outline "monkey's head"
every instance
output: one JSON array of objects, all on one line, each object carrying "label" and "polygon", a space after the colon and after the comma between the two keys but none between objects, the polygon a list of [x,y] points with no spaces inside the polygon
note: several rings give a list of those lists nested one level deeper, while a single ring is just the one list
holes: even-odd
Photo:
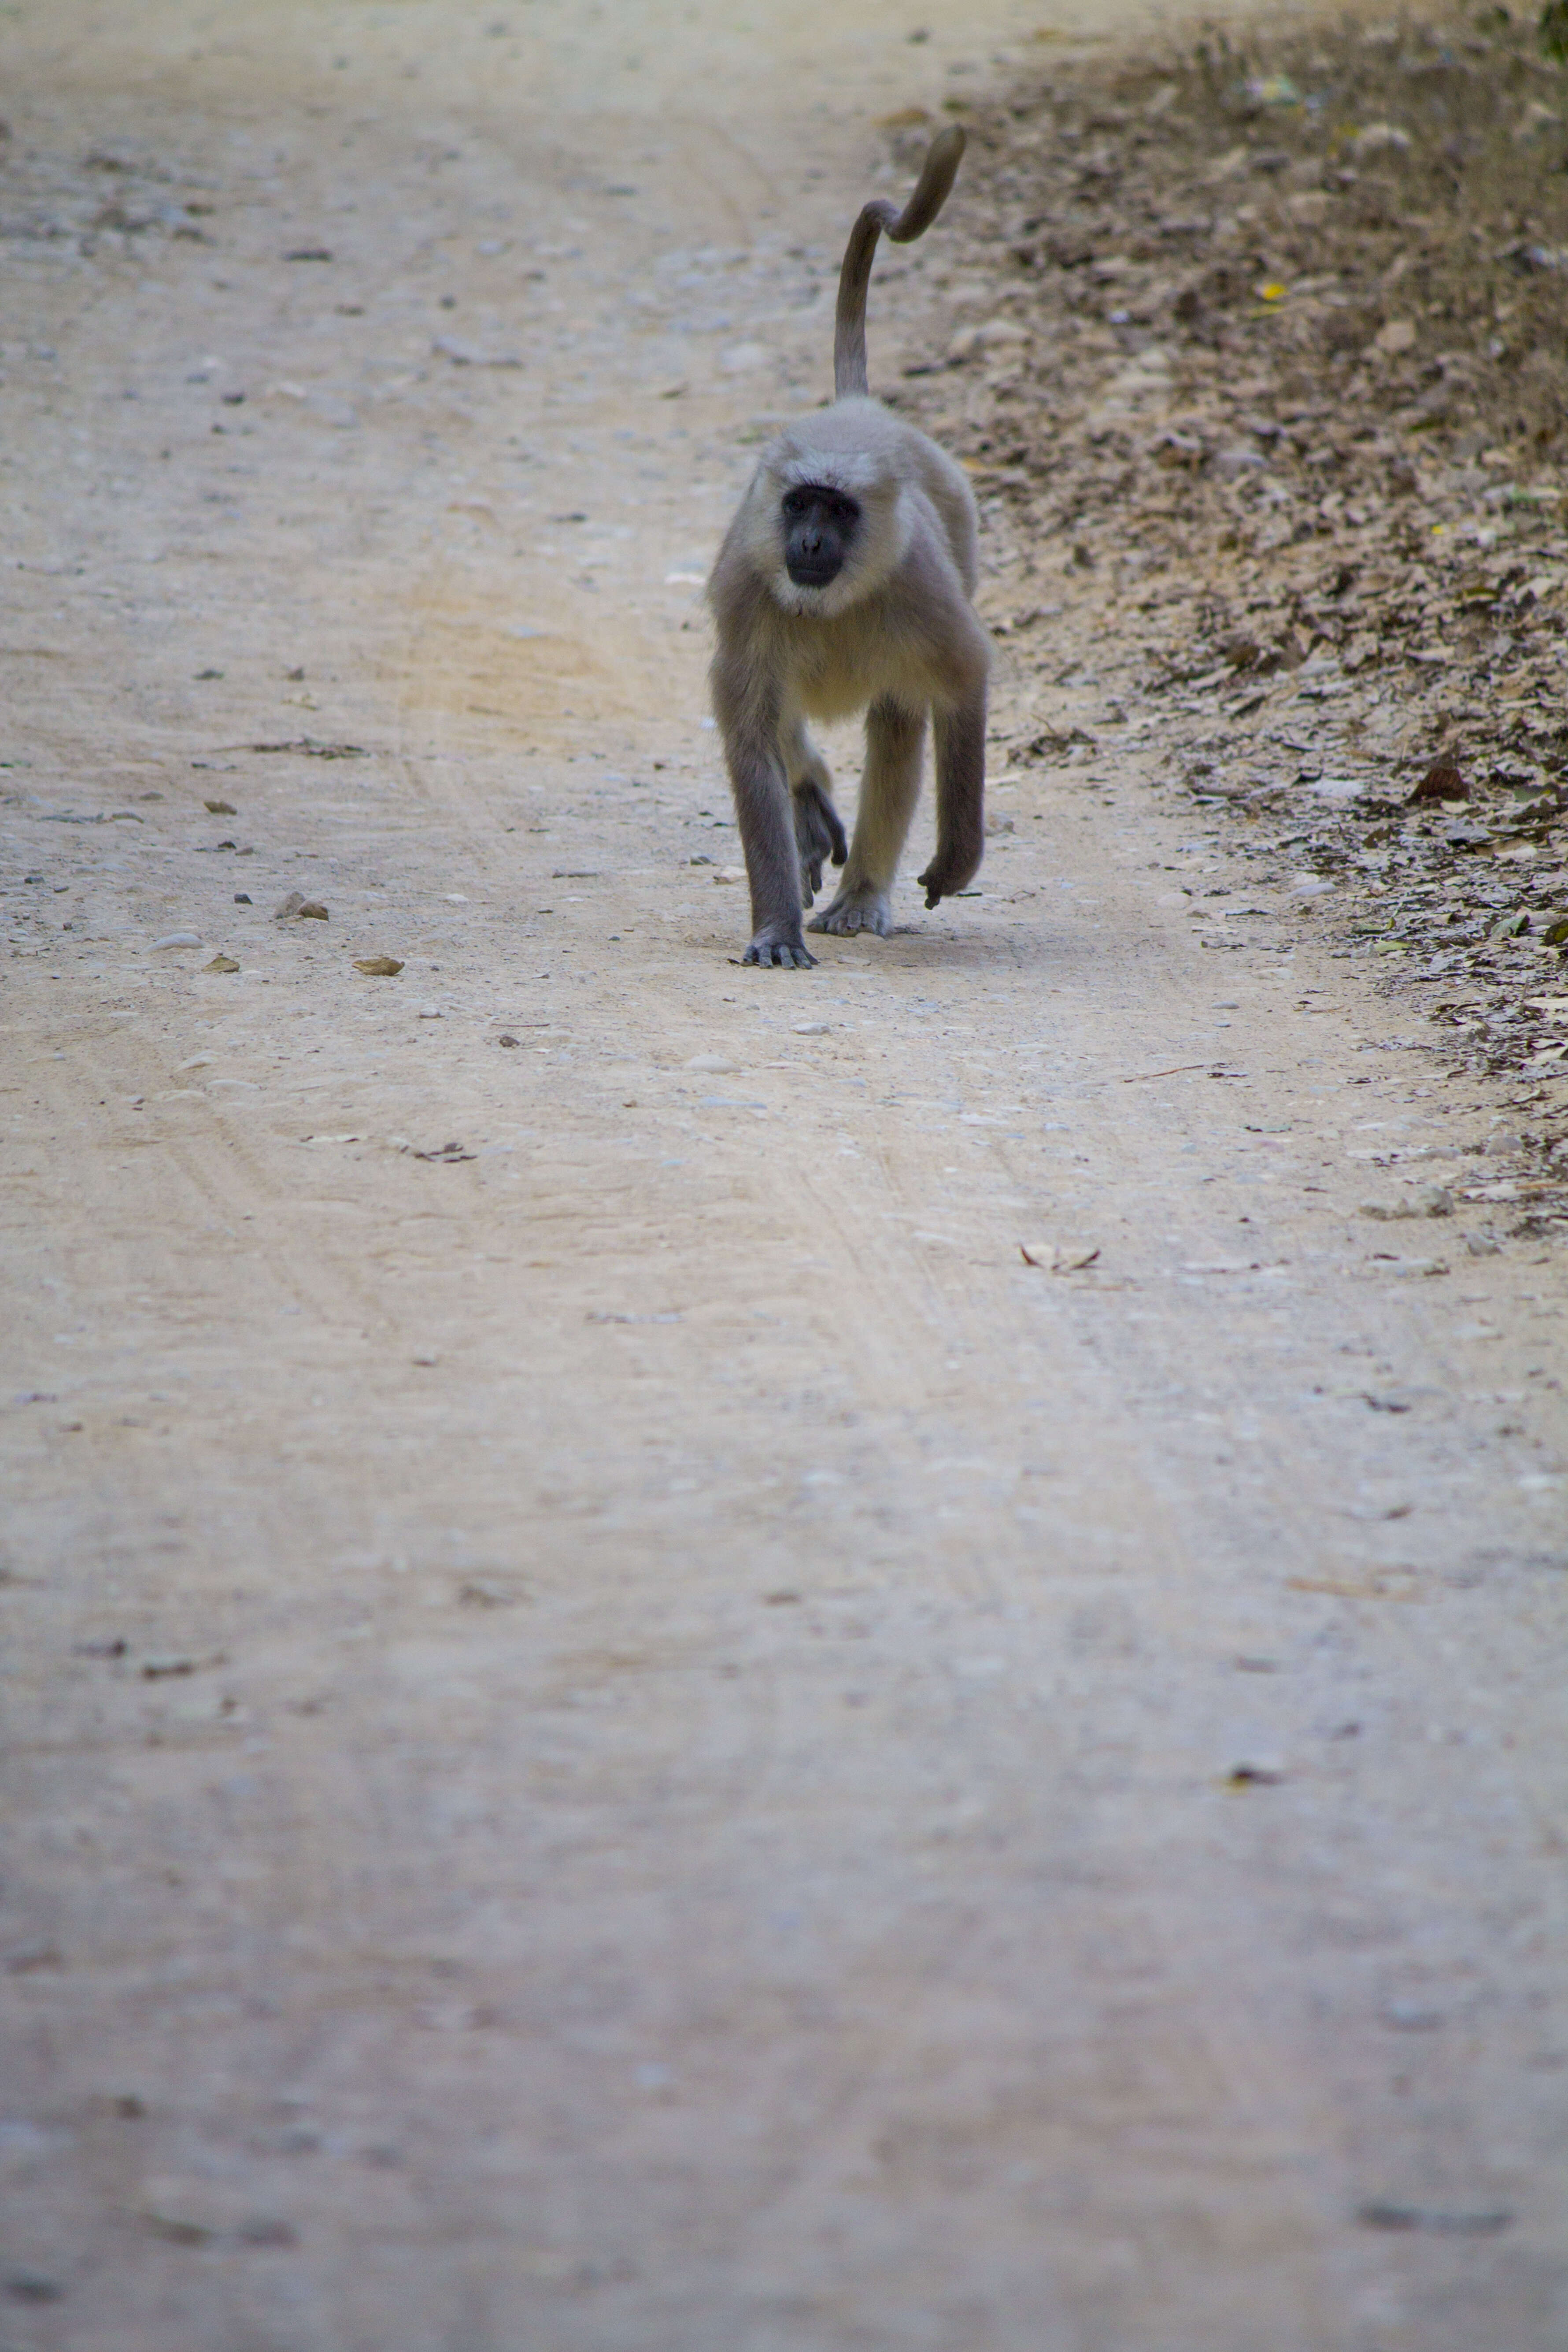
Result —
[{"label": "monkey's head", "polygon": [[774,600],[789,614],[830,618],[873,592],[894,572],[907,547],[910,526],[892,436],[898,429],[875,402],[847,400],[781,435],[763,460],[747,503],[746,536],[753,562],[765,577]]},{"label": "monkey's head", "polygon": [[863,513],[858,500],[847,492],[828,485],[804,482],[785,489],[781,503],[785,569],[796,588],[824,589],[839,576],[860,527]]}]

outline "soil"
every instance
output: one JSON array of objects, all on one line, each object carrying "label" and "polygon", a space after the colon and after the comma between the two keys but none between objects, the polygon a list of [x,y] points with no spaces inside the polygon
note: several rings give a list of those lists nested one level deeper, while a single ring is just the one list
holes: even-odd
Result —
[{"label": "soil", "polygon": [[[1521,709],[1499,742],[1393,650],[1392,623],[1297,587],[1342,557],[1309,520],[1292,423],[1237,377],[1286,364],[1209,278],[1170,359],[1172,466],[1074,408],[1149,352],[1107,315],[1052,353],[1049,478],[1028,318],[1089,268],[992,243],[1025,131],[1131,143],[1080,95],[1131,69],[1176,197],[1252,54],[1149,111],[1144,29],[1039,41],[1036,10],[973,0],[959,33],[881,0],[752,11],[526,5],[205,11],[66,1],[5,22],[4,673],[5,1643],[10,1854],[1,1891],[5,2352],[1557,2352],[1565,2334],[1563,1626],[1568,1468],[1551,1015],[1497,1072],[1448,1025],[1416,969],[1351,938],[1442,851],[1402,794],[1456,744],[1479,830],[1453,876],[1507,877],[1531,929],[1491,954],[1499,996],[1550,995],[1556,740],[1534,688],[1552,593],[1499,585]],[[837,256],[861,196],[908,184],[900,140],[952,110],[977,133],[949,214],[873,284],[872,374],[976,464],[998,656],[989,847],[977,891],[927,917],[908,877],[889,941],[825,941],[813,973],[748,971],[738,845],[705,700],[701,577],[761,439],[825,394]],[[1472,562],[1555,561],[1550,506],[1482,491]],[[1280,423],[1231,478],[1173,392]],[[1502,482],[1547,483],[1556,442],[1514,441]],[[1376,686],[1391,734],[1375,759],[1345,722]],[[1285,108],[1234,129],[1284,149],[1308,132]],[[1528,742],[1530,810],[1491,775]],[[1395,464],[1347,436],[1346,484]],[[1300,770],[1358,780],[1326,811]]]}]

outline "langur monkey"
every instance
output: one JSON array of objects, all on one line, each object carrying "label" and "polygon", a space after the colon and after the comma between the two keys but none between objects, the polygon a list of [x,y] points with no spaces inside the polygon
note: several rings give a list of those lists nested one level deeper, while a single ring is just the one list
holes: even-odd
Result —
[{"label": "langur monkey", "polygon": [[[967,885],[981,865],[988,637],[973,609],[978,519],[962,470],[932,442],[868,395],[865,336],[866,297],[879,235],[910,242],[930,227],[951,190],[965,142],[955,125],[931,142],[914,194],[901,214],[881,199],[867,204],[854,226],[842,262],[836,318],[834,404],[781,434],[766,450],[725,539],[707,588],[718,640],[710,677],[743,844],[753,922],[745,963],[805,969],[816,963],[803,936],[803,904],[813,905],[826,856],[845,869],[837,897],[810,924],[813,932],[888,935],[891,923],[890,892],[919,791],[928,711],[936,741],[937,847],[921,879],[929,908]],[[866,752],[854,837],[847,846],[826,767],[805,730],[806,718],[838,719],[866,709]]]}]

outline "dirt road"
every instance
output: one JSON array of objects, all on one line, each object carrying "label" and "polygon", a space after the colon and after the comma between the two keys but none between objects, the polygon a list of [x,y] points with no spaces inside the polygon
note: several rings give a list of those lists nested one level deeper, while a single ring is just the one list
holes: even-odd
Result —
[{"label": "dirt road", "polygon": [[[66,4],[7,18],[3,336],[5,1332],[4,1578],[10,1856],[3,1877],[5,2352],[1557,2352],[1568,2336],[1564,2155],[1563,1276],[1537,1241],[1494,1242],[1479,1215],[1369,1220],[1502,1131],[1508,1107],[1405,1034],[1285,897],[1219,952],[1220,849],[1110,751],[998,778],[983,891],[925,917],[910,881],[889,942],[827,942],[812,975],[743,971],[744,891],[705,698],[700,581],[760,435],[824,389],[837,247],[883,151],[872,120],[1015,70],[1037,11],[970,0],[962,36],[874,0],[778,10],[529,5],[207,12]],[[873,379],[963,309],[937,235],[874,290]],[[1068,685],[999,666],[997,732],[1097,711],[1094,630],[1068,593]]]}]

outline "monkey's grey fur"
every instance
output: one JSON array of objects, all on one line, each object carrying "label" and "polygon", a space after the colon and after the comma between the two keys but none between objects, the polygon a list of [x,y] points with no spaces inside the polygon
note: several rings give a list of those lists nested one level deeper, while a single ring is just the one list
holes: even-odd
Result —
[{"label": "monkey's grey fur", "polygon": [[[836,331],[834,404],[783,432],[765,452],[727,535],[707,589],[719,638],[710,677],[744,849],[754,927],[745,962],[805,967],[816,962],[804,942],[803,904],[813,904],[826,856],[846,868],[837,896],[809,928],[837,934],[889,930],[891,887],[918,794],[928,715],[936,742],[937,847],[921,879],[929,908],[969,882],[981,864],[988,638],[973,608],[977,526],[973,499],[961,469],[930,439],[894,416],[867,393],[864,324],[866,290],[879,234],[908,242],[930,226],[952,185],[965,141],[955,126],[932,142],[915,193],[901,215],[880,201],[863,208],[842,265]],[[855,833],[847,849],[826,770],[806,733],[805,718],[838,719],[865,709],[867,746]]]}]

